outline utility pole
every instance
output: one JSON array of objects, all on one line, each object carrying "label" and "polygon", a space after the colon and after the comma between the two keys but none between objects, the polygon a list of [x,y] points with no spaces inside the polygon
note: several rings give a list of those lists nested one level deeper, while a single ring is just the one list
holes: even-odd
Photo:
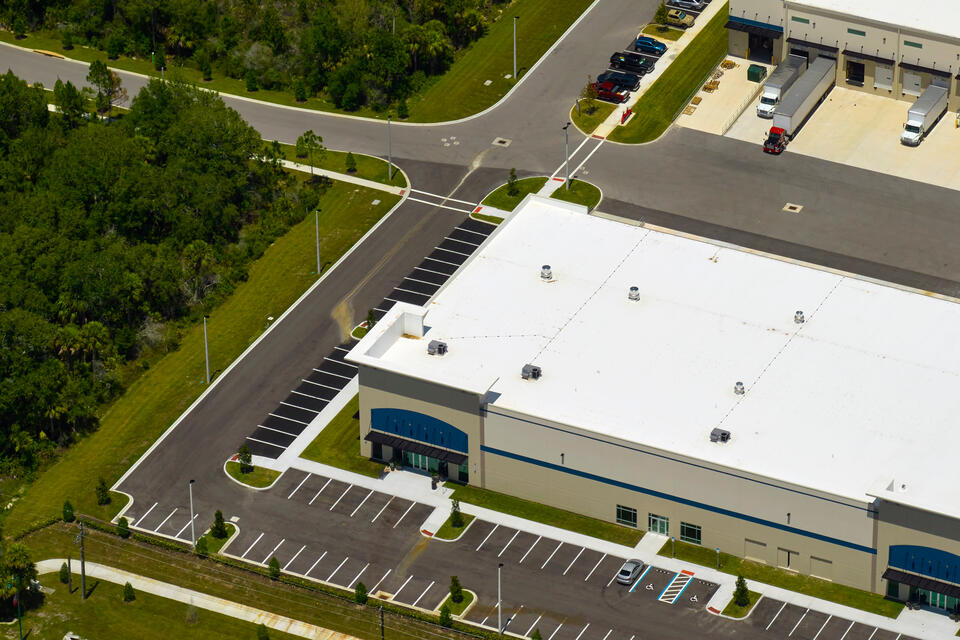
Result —
[{"label": "utility pole", "polygon": [[391,115],[388,115],[387,120],[388,146],[388,181],[392,180],[392,153],[391,130]]},{"label": "utility pole", "polygon": [[498,563],[498,578],[497,582],[498,590],[498,600],[497,604],[498,616],[498,634],[503,636],[502,611],[501,579],[501,572],[504,565],[503,563]]},{"label": "utility pole", "polygon": [[194,522],[195,518],[194,516],[194,512],[193,495],[192,488],[194,484],[194,478],[189,481],[190,516],[191,536],[191,543],[195,548],[196,544]]},{"label": "utility pole", "polygon": [[319,235],[319,215],[320,209],[318,208],[315,212],[316,238],[316,249],[317,271],[318,278],[321,272],[320,250]]},{"label": "utility pole", "polygon": [[72,595],[72,563],[70,554],[68,554],[68,593]]},{"label": "utility pole", "polygon": [[[17,614],[19,633],[19,639],[23,640],[22,627],[20,596],[21,591],[20,586],[20,576],[15,576],[14,579],[16,586],[16,591],[14,597],[14,602],[17,607]],[[8,589],[13,585],[10,583],[9,579],[6,585]]]},{"label": "utility pole", "polygon": [[396,31],[396,2],[394,2],[393,7],[393,15],[392,30],[392,34],[395,35]]},{"label": "utility pole", "polygon": [[208,351],[207,330],[207,320],[209,316],[205,314],[203,317],[204,347],[205,354],[206,370],[206,384],[210,384],[210,374],[209,355]]},{"label": "utility pole", "polygon": [[568,121],[563,128],[565,135],[565,176],[566,174],[565,183],[565,189],[569,191],[569,184],[570,180],[569,171],[569,156],[568,145],[569,147],[568,138],[568,128],[572,123]]},{"label": "utility pole", "polygon": [[513,77],[516,83],[517,77],[517,21],[519,18],[519,16],[514,16],[513,27]]},{"label": "utility pole", "polygon": [[384,614],[382,605],[379,608],[380,620],[381,640],[385,640]]},{"label": "utility pole", "polygon": [[80,544],[81,572],[81,585],[82,599],[87,599],[87,594],[85,586],[85,552],[84,541],[85,533],[82,520],[80,520],[79,525],[80,529],[80,533],[75,539],[75,544]]}]

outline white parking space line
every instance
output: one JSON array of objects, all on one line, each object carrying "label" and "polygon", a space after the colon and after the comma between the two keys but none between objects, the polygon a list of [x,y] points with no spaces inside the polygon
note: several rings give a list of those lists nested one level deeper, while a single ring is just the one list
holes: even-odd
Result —
[{"label": "white parking space line", "polygon": [[325,556],[328,552],[324,551],[307,571],[307,572],[303,575],[308,576],[310,573]]},{"label": "white parking space line", "polygon": [[368,562],[361,570],[357,575],[347,586],[348,589],[352,588],[353,586],[370,565]]},{"label": "white parking space line", "polygon": [[497,557],[499,557],[503,555],[503,554],[510,545],[518,535],[519,534],[519,530],[515,532],[515,533],[506,544],[498,555]]},{"label": "white parking space line", "polygon": [[803,620],[808,612],[809,612],[809,608],[807,608],[801,617],[788,635],[788,637],[792,636],[793,633]]},{"label": "white parking space line", "polygon": [[288,496],[288,500],[292,498],[292,497],[312,475],[311,473],[308,473],[304,478],[297,486]]},{"label": "white parking space line", "polygon": [[878,630],[878,628],[875,628],[868,639],[869,640],[873,640],[874,635],[875,635]]},{"label": "white parking space line", "polygon": [[[579,151],[591,138],[590,136],[586,136],[580,144],[569,157],[574,157]],[[563,169],[565,162],[564,162],[551,174],[550,178],[551,180]]]},{"label": "white parking space line", "polygon": [[529,554],[540,540],[541,540],[542,536],[538,536],[537,538],[530,547],[520,560],[518,564],[522,563]]},{"label": "white parking space line", "polygon": [[552,640],[553,638],[565,624],[561,623],[548,638],[547,640]]},{"label": "white parking space line", "polygon": [[344,491],[341,495],[334,503],[330,508],[329,510],[332,511],[347,493],[353,486],[351,483]]},{"label": "white parking space line", "polygon": [[[818,637],[825,627],[829,622],[832,617],[832,615],[828,615],[827,619],[821,627],[820,629],[814,637],[813,640],[817,640]],[[899,640],[899,635],[897,639],[898,640]]]},{"label": "white parking space line", "polygon": [[372,523],[376,521],[389,505],[391,503],[394,496],[391,496],[388,501],[383,507],[374,517],[370,522]]},{"label": "white parking space line", "polygon": [[287,569],[294,560],[299,556],[301,552],[305,549],[306,545],[303,545],[294,555],[283,567],[281,570],[286,571]]},{"label": "white parking space line", "polygon": [[381,579],[370,589],[369,593],[375,594],[378,587],[387,577],[392,571],[392,569],[388,569]]},{"label": "white parking space line", "polygon": [[410,581],[412,579],[413,575],[411,574],[395,593],[392,599],[396,600],[399,594]]},{"label": "white parking space line", "polygon": [[350,515],[352,518],[374,492],[374,490],[370,490],[370,492],[365,496],[361,502],[354,510]]},{"label": "white parking space line", "polygon": [[545,561],[541,567],[541,569],[544,569],[545,567],[554,556],[559,549],[563,544],[562,540],[550,555]]},{"label": "white parking space line", "polygon": [[595,571],[597,568],[606,557],[607,554],[603,554],[602,556],[587,575],[584,580],[585,581],[589,580],[589,579]]},{"label": "white parking space line", "polygon": [[613,629],[610,629],[607,633],[603,638],[602,640],[607,640],[612,633]]},{"label": "white parking space line", "polygon": [[786,605],[786,602],[784,602],[780,609],[771,620],[768,624],[765,630],[769,630],[781,612],[782,612]]},{"label": "white parking space line", "polygon": [[431,582],[416,600],[412,604],[411,606],[416,607],[419,602],[434,585],[436,581],[431,581]]},{"label": "white parking space line", "polygon": [[565,570],[562,575],[566,575],[570,569],[579,558],[582,554],[585,549],[586,548],[581,548],[580,553],[579,551],[574,559],[573,559]]},{"label": "white parking space line", "polygon": [[195,514],[192,518],[187,521],[187,522],[176,535],[175,538],[179,538],[179,537],[183,532],[190,524],[193,521],[197,518],[199,514]]},{"label": "white parking space line", "polygon": [[313,503],[330,483],[333,480],[330,477],[320,490],[316,493],[314,497],[310,500],[309,505],[312,505]]},{"label": "white parking space line", "polygon": [[264,533],[261,533],[256,539],[240,557],[245,559],[245,557],[260,540],[264,535]]},{"label": "white parking space line", "polygon": [[134,526],[138,526],[141,521],[156,507],[158,503],[156,501],[134,524]]},{"label": "white parking space line", "polygon": [[529,636],[542,618],[542,614],[536,618],[536,620],[531,625],[525,634],[522,635],[526,636]]},{"label": "white parking space line", "polygon": [[271,552],[269,552],[262,562],[263,564],[267,563],[270,558],[274,555],[278,548],[282,545],[285,540],[286,539],[281,539],[281,540]]},{"label": "white parking space line", "polygon": [[275,428],[267,426],[261,424],[257,424],[258,428],[260,428],[276,432],[285,435],[296,438],[297,434],[292,433]]},{"label": "white parking space line", "polygon": [[652,565],[647,565],[643,572],[640,575],[628,591],[630,593],[632,593],[642,581],[650,569]]},{"label": "white parking space line", "polygon": [[610,580],[607,584],[606,586],[609,587],[613,582],[616,578],[619,572],[619,569],[618,571],[614,573]]},{"label": "white parking space line", "polygon": [[174,508],[172,512],[152,531],[156,532],[175,514],[178,509],[179,508]]},{"label": "white parking space line", "polygon": [[349,558],[349,556],[348,556],[344,558],[344,560],[338,566],[328,577],[326,581],[330,582],[335,574],[342,568]]},{"label": "white parking space line", "polygon": [[498,529],[499,525],[500,524],[495,524],[494,528],[487,535],[476,549],[478,552],[494,532]]},{"label": "white parking space line", "polygon": [[288,417],[279,415],[274,413],[268,413],[268,415],[290,421],[305,425],[309,425],[309,423],[303,421]]},{"label": "white parking space line", "polygon": [[902,633],[900,634],[898,634],[895,640],[900,640],[901,636],[902,638]]},{"label": "white parking space line", "polygon": [[580,640],[580,639],[589,627],[591,623],[587,623],[587,624],[576,637],[576,639],[574,640]]},{"label": "white parking space line", "polygon": [[393,526],[392,528],[396,528],[405,517],[412,509],[416,504],[416,502],[413,502],[404,513],[397,521]]},{"label": "white parking space line", "polygon": [[854,625],[856,621],[851,621],[851,622],[847,629],[843,634],[840,639],[840,640],[844,640],[844,639]]}]

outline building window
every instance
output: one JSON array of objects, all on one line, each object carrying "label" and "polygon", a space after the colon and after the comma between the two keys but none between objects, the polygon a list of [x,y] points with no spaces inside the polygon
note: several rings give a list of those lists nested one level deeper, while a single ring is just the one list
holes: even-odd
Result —
[{"label": "building window", "polygon": [[848,27],[847,32],[849,34],[860,36],[866,36],[866,32],[865,31],[849,28]]},{"label": "building window", "polygon": [[669,535],[669,519],[665,517],[654,514],[648,514],[648,532],[664,535]]},{"label": "building window", "polygon": [[617,505],[616,510],[616,522],[619,524],[625,525],[633,527],[637,527],[637,510],[634,508],[626,507],[621,505]]},{"label": "building window", "polygon": [[923,48],[923,47],[922,43],[913,42],[913,41],[904,40],[904,46],[908,46],[918,48]]},{"label": "building window", "polygon": [[810,20],[809,19],[796,16],[792,16],[791,19],[792,21],[805,24],[809,24]]},{"label": "building window", "polygon": [[682,541],[698,545],[701,545],[701,527],[697,525],[681,522],[680,537]]},{"label": "building window", "polygon": [[469,463],[470,462],[466,461],[462,464],[458,466],[458,480],[464,483],[468,483],[469,479]]}]

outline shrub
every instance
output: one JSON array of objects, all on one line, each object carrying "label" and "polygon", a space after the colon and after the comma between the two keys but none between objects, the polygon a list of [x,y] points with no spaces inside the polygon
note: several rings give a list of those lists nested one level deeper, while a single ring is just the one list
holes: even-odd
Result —
[{"label": "shrub", "polygon": [[373,309],[369,309],[366,320],[368,330],[373,328],[376,323],[376,318]]},{"label": "shrub", "polygon": [[212,66],[209,53],[204,52],[200,58],[199,64],[203,80],[209,82],[212,78]]},{"label": "shrub", "polygon": [[356,173],[357,169],[357,163],[355,158],[351,152],[348,153],[345,159],[345,166],[347,173],[351,174]]},{"label": "shrub", "polygon": [[106,49],[108,58],[114,60],[118,58],[123,51],[124,47],[124,40],[118,35],[113,35],[108,40]]},{"label": "shrub", "polygon": [[126,582],[123,589],[123,602],[132,602],[135,598],[135,593],[133,588],[130,582]]},{"label": "shrub", "polygon": [[198,556],[202,557],[206,557],[209,555],[208,544],[206,536],[201,536],[197,541],[195,547],[195,552]]},{"label": "shrub", "polygon": [[258,90],[258,83],[256,75],[252,69],[248,69],[245,75],[245,79],[246,89],[249,92],[254,92]]},{"label": "shrub", "polygon": [[121,517],[117,524],[117,534],[124,539],[129,538],[131,534],[128,521],[125,517]]},{"label": "shrub", "polygon": [[307,91],[305,83],[302,78],[297,78],[294,83],[293,90],[294,88],[294,97],[297,102],[305,102],[307,99]]},{"label": "shrub", "polygon": [[456,528],[460,528],[464,526],[464,521],[462,513],[461,513],[459,500],[452,500],[451,521],[451,525]]},{"label": "shrub", "polygon": [[401,100],[398,104],[397,108],[397,112],[398,118],[402,119],[406,119],[409,117],[409,113],[408,106],[405,100]]},{"label": "shrub", "polygon": [[441,608],[439,618],[439,624],[445,627],[452,627],[453,622],[449,606],[445,603]]},{"label": "shrub", "polygon": [[542,640],[542,636],[538,629],[535,629],[531,635],[529,640]]},{"label": "shrub", "polygon": [[62,584],[68,584],[70,578],[69,571],[68,567],[66,563],[62,563],[59,573],[59,579]]},{"label": "shrub", "polygon": [[344,110],[351,111],[357,110],[364,103],[365,99],[361,85],[357,82],[352,82],[346,88],[342,96],[340,105]]},{"label": "shrub", "polygon": [[734,600],[737,606],[744,607],[748,605],[750,600],[749,597],[749,592],[746,581],[742,575],[738,575],[734,595]]},{"label": "shrub", "polygon": [[105,479],[100,476],[95,491],[97,500],[97,504],[102,506],[110,503],[111,499]]},{"label": "shrub", "polygon": [[65,29],[61,31],[61,42],[63,50],[71,50],[73,47],[73,37],[72,33],[69,29]]},{"label": "shrub", "polygon": [[74,509],[72,505],[69,500],[64,502],[62,509],[62,517],[63,521],[69,523],[74,521],[75,519]]},{"label": "shrub", "polygon": [[301,134],[297,139],[295,145],[295,154],[297,158],[304,158],[308,155],[306,138]]},{"label": "shrub", "polygon": [[17,15],[14,19],[12,25],[14,34],[16,39],[21,39],[25,37],[27,28],[27,23],[25,18],[21,15]]},{"label": "shrub", "polygon": [[156,71],[159,71],[165,67],[165,51],[161,48],[160,48],[154,52],[153,57],[153,64]]},{"label": "shrub", "polygon": [[217,510],[215,513],[215,518],[214,523],[211,528],[211,535],[216,538],[223,539],[227,537],[228,533],[221,510]]},{"label": "shrub", "polygon": [[458,576],[451,576],[450,581],[450,586],[449,588],[451,601],[455,603],[459,603],[463,601],[462,587],[458,578]]},{"label": "shrub", "polygon": [[265,624],[261,623],[257,629],[257,640],[269,640],[269,635],[268,630]]},{"label": "shrub", "polygon": [[519,194],[519,189],[517,186],[518,179],[515,168],[511,168],[507,183],[507,194],[510,196],[515,196]]},{"label": "shrub", "polygon": [[277,558],[275,556],[270,558],[268,565],[269,577],[274,580],[278,580],[280,576],[280,564]]},{"label": "shrub", "polygon": [[654,17],[655,22],[661,25],[666,25],[667,21],[668,9],[664,2],[661,2],[656,11]]},{"label": "shrub", "polygon": [[240,447],[238,454],[238,458],[240,465],[240,473],[249,473],[253,471],[252,458],[252,454],[246,444],[245,444]]},{"label": "shrub", "polygon": [[358,582],[355,588],[355,592],[354,597],[355,601],[360,604],[365,604],[368,599],[368,594],[367,589],[363,582]]}]

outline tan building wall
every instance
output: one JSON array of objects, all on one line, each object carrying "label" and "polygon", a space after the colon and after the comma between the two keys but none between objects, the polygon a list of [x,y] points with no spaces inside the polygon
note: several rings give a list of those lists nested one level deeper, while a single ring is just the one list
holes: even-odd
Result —
[{"label": "tan building wall", "polygon": [[[946,516],[916,509],[887,501],[880,501],[877,507],[877,536],[876,547],[878,551],[877,561],[878,569],[873,589],[880,593],[886,593],[886,583],[880,576],[887,567],[890,546],[899,545],[909,545],[926,546],[960,556],[960,521]],[[960,582],[959,576],[954,582]],[[905,592],[901,597],[906,598]]]}]

